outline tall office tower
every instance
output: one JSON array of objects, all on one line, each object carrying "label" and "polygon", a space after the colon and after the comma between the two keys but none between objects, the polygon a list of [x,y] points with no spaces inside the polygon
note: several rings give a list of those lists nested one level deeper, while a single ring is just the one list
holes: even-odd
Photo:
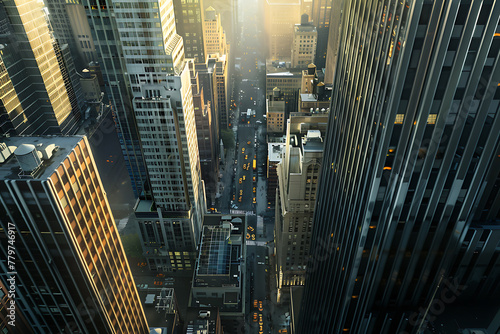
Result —
[{"label": "tall office tower", "polygon": [[184,52],[186,58],[193,58],[197,63],[201,63],[205,62],[205,44],[203,31],[204,23],[204,13],[203,0],[194,1],[174,0],[174,6],[176,26],[178,34],[183,37],[184,45],[185,45]]},{"label": "tall office tower", "polygon": [[293,41],[294,25],[300,22],[301,8],[301,0],[265,0],[264,3],[265,29],[268,46],[268,57],[272,60],[290,60],[291,56],[291,46]]},{"label": "tall office tower", "polygon": [[[103,1],[99,7],[95,1],[82,0],[91,31],[92,37],[104,82],[107,97],[112,107],[114,119],[126,166],[131,179],[131,183],[135,196],[150,196],[150,188],[144,158],[142,152],[132,105],[132,97],[129,85],[123,47],[124,45],[135,46],[135,51],[139,57],[142,53],[146,57],[150,51],[145,48],[146,40],[140,42],[131,40],[128,36],[128,32],[123,34],[123,43],[117,29],[118,25],[115,18],[115,10],[123,6],[127,9],[130,16],[148,15],[152,8],[142,9],[139,13],[139,3],[127,3],[107,1]],[[121,22],[119,27],[137,27],[137,31],[131,33],[135,40],[139,37],[157,35],[162,33],[158,22],[141,20],[136,23],[133,19],[129,17],[129,22]],[[155,4],[147,2],[148,6],[155,6]],[[126,53],[135,52],[131,50]]]},{"label": "tall office tower", "polygon": [[[85,9],[79,0],[75,0],[79,3],[66,3],[64,7],[71,29],[73,39],[75,42],[76,50],[71,50],[71,52],[78,52],[78,56],[73,57],[83,62],[82,65],[87,66],[91,62],[97,62],[97,56],[96,49],[94,42],[85,10]],[[76,65],[77,70],[83,70],[80,65]]]},{"label": "tall office tower", "polygon": [[323,69],[326,63],[327,49],[328,40],[329,32],[329,26],[331,15],[331,10],[334,5],[334,0],[313,0],[312,11],[312,22],[314,26],[316,26],[318,34],[318,41],[317,45],[315,63],[319,69]]},{"label": "tall office tower", "polygon": [[343,1],[333,1],[332,4],[331,14],[329,24],[329,30],[327,39],[326,55],[324,69],[324,80],[325,84],[330,85],[333,83],[333,79],[335,72],[338,54],[339,50],[340,32],[340,27]]},{"label": "tall office tower", "polygon": [[[1,284],[15,290],[15,306],[35,333],[149,333],[146,319],[98,171],[86,137],[69,136],[63,137],[13,137],[5,139],[1,145],[0,180],[0,252]],[[15,332],[15,328],[7,326],[9,332]]]},{"label": "tall office tower", "polygon": [[313,216],[315,207],[316,195],[323,155],[323,138],[325,134],[328,118],[327,114],[314,114],[292,113],[287,122],[287,128],[285,148],[285,153],[280,164],[277,165],[278,184],[276,195],[275,224],[275,243],[278,301],[282,300],[282,295],[287,293],[290,286],[304,284],[307,263],[311,240]]},{"label": "tall office tower", "polygon": [[191,60],[189,63],[191,78],[193,97],[193,102],[196,124],[196,128],[202,177],[205,184],[205,188],[207,200],[210,204],[215,203],[215,198],[217,191],[217,185],[219,173],[219,137],[217,132],[217,128],[213,120],[210,100],[205,103],[204,92],[204,87],[201,85],[200,78],[195,71],[195,65]]},{"label": "tall office tower", "polygon": [[210,102],[212,111],[212,120],[215,125],[215,129],[218,137],[220,137],[220,130],[227,128],[228,124],[229,94],[229,84],[228,63],[226,55],[212,54],[206,56],[208,57],[205,64],[195,64],[195,73],[198,78],[200,86],[203,87],[204,97],[204,103]]},{"label": "tall office tower", "polygon": [[215,98],[217,99],[217,111],[219,123],[219,130],[227,129],[228,125],[229,117],[228,113],[229,105],[229,83],[228,66],[227,55],[211,54],[207,58],[208,67],[211,67],[212,62],[214,64],[216,87],[216,94]]},{"label": "tall office tower", "polygon": [[85,64],[78,51],[78,40],[74,38],[71,21],[71,17],[67,14],[66,8],[69,4],[67,0],[45,0],[44,3],[46,4],[48,12],[48,17],[54,37],[58,41],[60,45],[68,44],[73,58],[78,67],[78,71],[80,71],[84,68]]},{"label": "tall office tower", "polygon": [[[38,1],[21,1],[9,0],[3,2],[0,11],[3,24],[2,28],[3,33],[0,37],[2,48],[1,56],[3,77],[9,81],[9,95],[2,94],[3,114],[10,127],[9,134],[70,134],[76,130],[75,126],[80,114],[79,110],[72,108],[71,99],[72,91],[68,91],[67,73],[58,44],[52,36],[45,15],[43,3]],[[13,110],[10,101],[15,94],[19,104]]]},{"label": "tall office tower", "polygon": [[215,54],[224,55],[228,54],[228,45],[226,39],[225,33],[220,20],[220,15],[218,15],[213,7],[209,7],[205,10],[203,31],[205,43],[205,53],[207,57],[211,54]]},{"label": "tall office tower", "polygon": [[[151,197],[138,204],[135,211],[140,227],[146,252],[152,247],[157,251],[151,251],[147,257],[151,269],[184,269],[193,264],[204,212],[206,211],[205,192],[201,174],[189,67],[184,58],[182,38],[176,33],[173,2],[151,0],[147,2],[134,3],[117,1],[113,2],[118,34],[120,34],[128,83],[133,97],[132,108],[135,114],[135,120],[151,189]],[[152,220],[156,226],[162,226],[164,234],[154,235],[144,234]],[[176,261],[175,253],[188,253],[180,263]],[[132,9],[134,18],[130,19]]]},{"label": "tall office tower", "polygon": [[66,11],[66,0],[46,0],[45,2],[49,24],[49,28],[53,36],[57,41],[60,50],[56,50],[56,54],[61,65],[60,67],[63,74],[68,92],[70,92],[70,100],[73,110],[78,110],[79,116],[86,107],[84,102],[83,93],[80,85],[78,73],[86,67],[86,65],[78,50],[77,41],[74,37],[69,17]]},{"label": "tall office tower", "polygon": [[310,64],[314,62],[315,58],[316,47],[317,39],[317,33],[316,28],[313,24],[308,21],[308,15],[304,13],[301,17],[301,23],[294,26],[294,31],[292,47],[291,52],[291,63],[293,67],[306,68]]},{"label": "tall office tower", "polygon": [[306,14],[310,17],[312,16],[312,8],[313,0],[301,0],[301,15]]},{"label": "tall office tower", "polygon": [[215,74],[216,70],[215,58],[208,58],[206,63],[201,63],[195,64],[194,73],[192,77],[195,75],[200,87],[203,87],[203,96],[205,104],[210,104],[212,115],[212,121],[217,138],[219,138],[219,117],[218,112],[219,108],[218,103],[219,100],[217,96],[217,79]]},{"label": "tall office tower", "polygon": [[[456,287],[454,296],[461,293],[459,285],[473,283],[472,295],[484,288],[483,295],[499,296],[498,252],[491,242],[478,263],[476,248],[464,247],[466,242],[479,246],[478,240],[488,241],[487,224],[498,226],[498,198],[500,111],[500,69],[499,1],[410,1],[361,4],[345,0],[342,15],[340,49],[337,65],[313,230],[311,254],[299,322],[299,332],[342,333],[415,333],[423,322],[419,309],[428,309],[436,293],[450,295],[449,286]],[[484,231],[472,231],[475,225],[482,225]],[[468,262],[469,270],[462,266]]]},{"label": "tall office tower", "polygon": [[193,269],[204,214],[206,210],[204,185],[201,176],[200,164],[195,117],[188,64],[184,62],[185,66],[180,75],[168,76],[162,84],[139,84],[144,96],[136,98],[134,102],[138,128],[152,188],[153,201],[140,200],[135,209],[135,213],[141,233],[141,238],[150,269],[163,271]]}]

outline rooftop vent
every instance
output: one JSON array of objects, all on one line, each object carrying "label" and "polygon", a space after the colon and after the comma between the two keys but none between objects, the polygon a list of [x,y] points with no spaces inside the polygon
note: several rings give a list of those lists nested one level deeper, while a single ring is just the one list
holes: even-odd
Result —
[{"label": "rooftop vent", "polygon": [[11,156],[12,152],[8,146],[4,143],[0,143],[0,163],[2,163],[4,162]]}]

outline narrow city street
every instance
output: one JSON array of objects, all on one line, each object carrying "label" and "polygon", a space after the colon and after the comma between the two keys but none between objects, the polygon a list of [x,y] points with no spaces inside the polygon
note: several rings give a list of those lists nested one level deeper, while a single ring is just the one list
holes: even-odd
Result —
[{"label": "narrow city street", "polygon": [[235,140],[234,149],[226,151],[225,160],[222,165],[222,184],[224,188],[217,202],[217,211],[224,213],[245,213],[247,217],[247,270],[246,274],[247,286],[246,324],[245,333],[278,333],[286,327],[288,305],[276,305],[275,272],[272,267],[274,262],[273,253],[274,208],[269,206],[267,196],[267,150],[266,137],[265,54],[263,24],[263,1],[249,2],[238,0],[238,32],[236,46],[232,48],[235,57],[232,95],[235,105],[230,115],[230,120]]}]

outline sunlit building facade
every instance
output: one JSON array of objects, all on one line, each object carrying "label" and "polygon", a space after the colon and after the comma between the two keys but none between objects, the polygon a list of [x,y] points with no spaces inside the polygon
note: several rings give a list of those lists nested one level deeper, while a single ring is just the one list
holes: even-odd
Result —
[{"label": "sunlit building facade", "polygon": [[268,47],[268,58],[272,60],[285,60],[290,61],[291,55],[291,47],[293,39],[294,29],[295,24],[300,23],[301,7],[301,0],[264,0],[264,17],[265,31]]},{"label": "sunlit building facade", "polygon": [[[65,332],[94,333],[149,333],[147,323],[117,229],[88,141],[85,137],[70,136],[66,137],[12,137],[4,140],[1,146],[0,183],[0,266],[2,273],[15,272],[15,304],[19,313],[19,326],[28,327],[35,333],[61,333]],[[10,287],[9,275],[0,275],[1,285]],[[15,254],[9,253],[9,245],[15,245]],[[14,264],[8,262],[8,254],[15,257]],[[6,326],[8,332],[15,332],[16,328]],[[6,309],[2,309],[0,318],[4,318]]]},{"label": "sunlit building facade", "polygon": [[8,92],[1,92],[3,121],[2,128],[10,128],[7,132],[11,134],[70,134],[76,132],[76,123],[80,116],[80,111],[77,104],[71,105],[75,98],[75,94],[69,78],[61,50],[59,45],[52,35],[46,14],[43,2],[35,1],[21,1],[9,0],[2,3],[0,13],[3,34],[0,38],[1,47],[2,79],[8,82]]},{"label": "sunlit building facade", "polygon": [[314,62],[315,58],[317,39],[317,33],[316,29],[313,24],[308,21],[308,17],[305,13],[301,17],[301,24],[295,24],[294,29],[293,40],[291,54],[291,63],[292,67],[307,68],[308,65]]},{"label": "sunlit building facade", "polygon": [[[134,113],[134,124],[140,139],[140,144],[147,173],[148,184],[150,188],[148,195],[140,198],[135,208],[136,216],[141,233],[141,240],[148,263],[152,270],[166,270],[189,269],[194,263],[195,254],[204,214],[206,209],[204,184],[202,180],[189,66],[184,57],[184,46],[182,38],[176,31],[174,12],[174,5],[172,1],[152,1],[140,3],[143,9],[130,14],[136,3],[114,1],[114,6],[117,28],[124,54],[125,67],[132,97],[131,105]],[[160,233],[152,234],[148,232],[151,226],[161,226]],[[145,32],[137,29],[148,26],[152,27]],[[176,253],[182,254],[179,263]]]},{"label": "sunlit building facade", "polygon": [[220,15],[216,13],[215,9],[212,7],[208,7],[205,11],[204,19],[203,32],[205,43],[205,53],[207,56],[211,54],[215,54],[226,55],[228,52],[228,47],[226,39],[225,33],[221,24]]},{"label": "sunlit building facade", "polygon": [[275,220],[275,230],[274,234],[275,244],[278,301],[282,302],[282,295],[288,294],[289,287],[304,284],[311,239],[313,218],[318,184],[321,170],[323,150],[323,141],[329,116],[321,114],[292,113],[287,122],[286,142],[282,160],[277,166],[278,185],[276,193]]},{"label": "sunlit building facade", "polygon": [[492,1],[464,1],[417,1],[362,3],[344,1],[341,28],[341,37],[320,181],[306,282],[299,323],[299,333],[410,333],[420,332],[426,325],[423,313],[433,300],[435,292],[441,294],[446,286],[468,286],[466,294],[478,298],[498,298],[500,277],[498,269],[498,237],[495,233],[499,220],[498,191],[500,148],[500,85],[500,38],[499,29],[500,3]]}]

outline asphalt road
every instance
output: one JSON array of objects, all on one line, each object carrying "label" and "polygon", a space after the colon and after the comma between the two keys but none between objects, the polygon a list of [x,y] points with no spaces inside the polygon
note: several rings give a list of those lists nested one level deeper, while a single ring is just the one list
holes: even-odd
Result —
[{"label": "asphalt road", "polygon": [[[269,298],[269,265],[268,258],[269,250],[267,242],[270,238],[257,233],[257,215],[263,212],[257,212],[257,205],[261,208],[267,208],[265,189],[266,174],[265,167],[267,160],[265,113],[265,54],[263,25],[263,4],[261,0],[251,2],[238,0],[239,33],[235,48],[234,93],[233,97],[237,107],[231,119],[235,133],[236,143],[232,173],[234,177],[231,188],[232,210],[239,210],[248,212],[247,249],[247,272],[248,300],[246,320],[246,333],[275,333],[278,329],[272,327],[272,312],[274,308]],[[247,109],[256,112],[248,118]],[[253,168],[253,160],[256,160],[256,169]]]}]

